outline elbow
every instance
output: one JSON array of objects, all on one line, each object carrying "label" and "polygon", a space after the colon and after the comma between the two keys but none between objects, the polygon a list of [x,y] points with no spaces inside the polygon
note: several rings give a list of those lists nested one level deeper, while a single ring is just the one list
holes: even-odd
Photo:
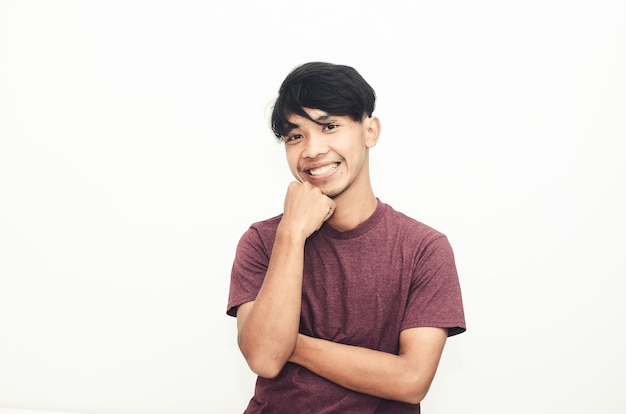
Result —
[{"label": "elbow", "polygon": [[426,392],[422,392],[421,390],[414,390],[411,392],[409,392],[405,394],[401,400],[403,402],[411,404],[417,404],[421,402],[424,398],[426,396]]},{"label": "elbow", "polygon": [[272,379],[277,377],[281,370],[278,370],[270,368],[270,369],[261,370],[261,369],[257,370],[253,370],[253,372],[260,377],[268,379]]},{"label": "elbow", "polygon": [[418,388],[407,390],[400,395],[398,399],[402,402],[413,404],[417,404],[421,402],[425,397],[428,391]]},{"label": "elbow", "polygon": [[252,372],[261,377],[271,379],[279,375],[287,361],[287,359],[281,356],[282,354],[278,351],[270,352],[272,353],[263,352],[264,347],[245,345],[239,336],[239,347],[248,365]]},{"label": "elbow", "polygon": [[282,360],[275,358],[265,358],[246,356],[246,361],[250,369],[257,375],[264,378],[270,379],[274,378],[278,376],[282,370],[286,362]]},{"label": "elbow", "polygon": [[401,394],[400,394],[398,399],[403,402],[411,404],[417,404],[421,402],[426,396],[430,387],[430,381],[425,381],[419,378],[414,378],[414,379],[405,383],[405,386],[400,388],[399,390]]}]

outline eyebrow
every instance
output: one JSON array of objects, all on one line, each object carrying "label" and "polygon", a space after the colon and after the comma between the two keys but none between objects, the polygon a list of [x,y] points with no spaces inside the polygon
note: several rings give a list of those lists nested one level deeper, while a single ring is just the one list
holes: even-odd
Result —
[{"label": "eyebrow", "polygon": [[[331,114],[325,114],[313,119],[314,118],[309,118],[311,121],[319,125],[326,125],[328,120],[331,118],[338,116],[339,115]],[[299,128],[301,126],[300,125],[289,122],[286,126],[284,135],[288,135],[290,133],[295,129]]]},{"label": "eyebrow", "polygon": [[[326,124],[326,120],[327,121],[331,118],[336,117],[336,115],[330,114],[326,114],[320,116],[316,118],[309,118],[311,121],[317,124],[322,125]],[[300,125],[291,123],[290,124],[294,126],[292,129],[298,128]]]},{"label": "eyebrow", "polygon": [[322,115],[316,119],[313,120],[314,122],[319,123],[323,123],[323,121],[327,121],[330,117],[331,118],[335,116],[331,114],[325,114],[327,115]]}]

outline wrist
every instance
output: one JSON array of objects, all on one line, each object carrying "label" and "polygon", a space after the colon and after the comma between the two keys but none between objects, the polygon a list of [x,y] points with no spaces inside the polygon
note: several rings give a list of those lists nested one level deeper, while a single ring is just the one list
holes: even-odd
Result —
[{"label": "wrist", "polygon": [[295,346],[293,351],[288,361],[302,366],[304,360],[303,359],[303,351],[306,345],[306,340],[309,338],[302,334],[298,334],[297,337]]},{"label": "wrist", "polygon": [[307,236],[303,231],[299,231],[293,226],[288,225],[281,221],[278,226],[276,236],[276,241],[282,241],[290,244],[303,245],[305,243]]}]

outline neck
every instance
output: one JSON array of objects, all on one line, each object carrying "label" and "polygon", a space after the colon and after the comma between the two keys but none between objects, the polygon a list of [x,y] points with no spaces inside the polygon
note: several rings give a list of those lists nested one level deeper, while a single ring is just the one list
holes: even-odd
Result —
[{"label": "neck", "polygon": [[340,231],[345,231],[353,229],[368,219],[373,214],[377,207],[377,200],[373,192],[370,187],[370,191],[357,197],[350,197],[350,194],[342,194],[334,200],[336,204],[335,211],[332,217],[329,219],[328,224]]}]

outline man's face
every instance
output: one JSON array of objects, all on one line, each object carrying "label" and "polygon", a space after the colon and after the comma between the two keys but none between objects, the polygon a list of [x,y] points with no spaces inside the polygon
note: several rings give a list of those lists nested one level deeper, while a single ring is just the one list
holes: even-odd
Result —
[{"label": "man's face", "polygon": [[347,190],[358,191],[362,188],[370,188],[368,165],[368,149],[375,145],[378,135],[379,124],[377,119],[372,117],[365,117],[361,123],[353,121],[349,116],[334,116],[318,109],[305,108],[305,111],[315,122],[298,115],[291,115],[287,120],[298,127],[289,131],[284,138],[287,159],[291,172],[298,181],[302,182],[306,181],[319,188],[323,193],[332,198],[337,197]]}]

